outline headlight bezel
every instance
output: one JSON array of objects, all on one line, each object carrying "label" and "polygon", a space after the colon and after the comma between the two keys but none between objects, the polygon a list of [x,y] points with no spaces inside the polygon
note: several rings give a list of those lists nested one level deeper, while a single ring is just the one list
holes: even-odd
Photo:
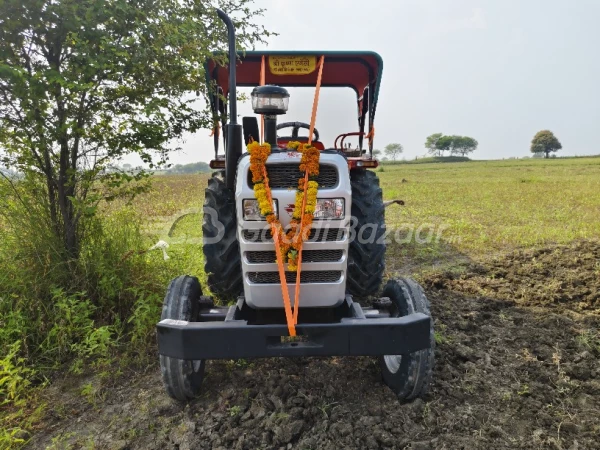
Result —
[{"label": "headlight bezel", "polygon": [[[242,215],[244,221],[266,221],[266,217],[261,214],[258,207],[258,200],[254,198],[242,199]],[[273,199],[272,209],[274,213],[277,218],[279,217],[278,208],[278,199]],[[252,206],[248,206],[248,207],[252,207],[259,212],[252,215],[247,214],[247,206],[247,202],[252,202]]]},{"label": "headlight bezel", "polygon": [[[317,202],[313,216],[313,220],[318,221],[337,220],[341,220],[345,219],[345,198],[341,197],[335,197],[333,198],[317,198]],[[266,217],[259,213],[258,200],[252,198],[242,199],[242,215],[244,221],[253,221],[255,222],[266,221]],[[278,199],[273,199],[273,211],[277,218],[279,218]],[[253,213],[248,211],[251,207],[254,211]]]},{"label": "headlight bezel", "polygon": [[[317,198],[317,204],[313,216],[313,220],[343,220],[345,217],[345,198],[341,197],[336,197],[334,198]],[[336,211],[341,210],[341,212],[339,216],[318,217],[318,213],[321,212],[319,206],[326,202],[333,202],[334,204],[330,206]]]}]

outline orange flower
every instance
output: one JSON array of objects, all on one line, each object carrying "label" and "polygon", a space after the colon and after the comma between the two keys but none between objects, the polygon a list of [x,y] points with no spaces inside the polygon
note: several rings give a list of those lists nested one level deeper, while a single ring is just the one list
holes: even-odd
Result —
[{"label": "orange flower", "polygon": [[[287,254],[289,270],[295,270],[297,262],[297,255],[303,246],[303,242],[308,239],[312,225],[313,217],[316,206],[318,185],[316,181],[309,181],[308,186],[305,184],[304,176],[298,179],[298,191],[296,195],[294,208],[293,217],[290,223],[290,229],[286,236],[290,243],[290,249]],[[299,169],[302,172],[308,172],[309,177],[316,177],[319,173],[319,169],[320,151],[310,144],[293,141],[288,143],[288,148],[296,150],[302,153]],[[304,209],[301,207],[305,202]]]}]

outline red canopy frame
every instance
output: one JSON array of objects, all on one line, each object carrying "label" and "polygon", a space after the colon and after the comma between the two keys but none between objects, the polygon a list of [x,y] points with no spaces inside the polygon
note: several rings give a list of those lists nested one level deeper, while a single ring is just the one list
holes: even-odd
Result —
[{"label": "red canopy frame", "polygon": [[[250,51],[243,53],[239,53],[236,65],[236,86],[253,87],[261,84],[261,63],[263,56],[267,59],[271,56],[280,57],[313,58],[318,61],[324,55],[325,61],[321,83],[321,87],[350,87],[356,92],[357,100],[359,143],[361,150],[367,116],[369,135],[372,132],[383,67],[383,62],[379,54],[374,52],[322,51]],[[220,116],[224,124],[226,120],[226,109],[223,104],[229,92],[229,65],[218,64],[219,59],[216,54],[214,59],[208,60],[205,66],[207,83],[214,94],[210,95],[212,109],[216,119]],[[265,64],[264,83],[288,87],[316,86],[318,69],[311,72],[298,74],[289,72],[282,74],[274,73],[268,62]],[[369,143],[369,150],[372,151],[372,138]]]}]

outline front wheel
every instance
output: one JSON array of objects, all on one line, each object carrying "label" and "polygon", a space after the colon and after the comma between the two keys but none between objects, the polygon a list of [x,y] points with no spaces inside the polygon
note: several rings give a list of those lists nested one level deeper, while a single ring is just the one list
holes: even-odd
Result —
[{"label": "front wheel", "polygon": [[[160,365],[163,382],[169,396],[177,400],[186,401],[195,397],[199,392],[204,374],[205,360],[182,360],[160,355]],[[167,319],[180,320],[191,322],[198,322],[199,303],[202,293],[200,283],[196,277],[181,276],[174,279],[169,285],[163,305],[161,320]]]},{"label": "front wheel", "polygon": [[[434,349],[435,345],[433,323],[432,319],[430,329],[430,348],[403,355],[385,355],[379,358],[383,380],[397,395],[401,401],[410,401],[427,393],[432,376],[434,361]],[[391,279],[384,288],[382,296],[389,297],[392,303],[390,311],[392,317],[400,317],[415,313],[422,313],[431,316],[429,303],[420,285],[410,278]]]}]

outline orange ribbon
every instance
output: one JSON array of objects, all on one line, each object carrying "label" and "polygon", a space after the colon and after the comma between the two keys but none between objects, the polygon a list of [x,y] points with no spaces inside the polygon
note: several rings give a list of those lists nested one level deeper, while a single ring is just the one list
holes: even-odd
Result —
[{"label": "orange ribbon", "polygon": [[[304,189],[302,205],[302,214],[300,224],[299,233],[300,245],[299,243],[296,274],[295,297],[293,316],[294,325],[298,323],[298,317],[300,298],[301,264],[302,265],[303,238],[304,216],[307,198],[309,172],[308,174],[308,167],[305,172],[304,181]],[[322,55],[319,64],[319,70],[316,85],[315,96],[314,96],[310,127],[308,141],[308,145],[312,144],[312,139],[315,126],[322,76],[324,64],[324,55]]]},{"label": "orange ribbon", "polygon": [[219,136],[220,126],[220,124],[217,120],[211,131],[211,135],[210,133],[209,137],[213,137],[217,132],[217,136]]},{"label": "orange ribbon", "polygon": [[[264,86],[265,84],[265,57],[263,54],[261,62],[260,79],[260,86]],[[265,115],[261,114],[261,119],[260,142],[264,144],[264,116]]]},{"label": "orange ribbon", "polygon": [[369,145],[370,147],[372,143],[375,135],[375,129],[374,124],[371,128],[371,129],[367,135],[365,136],[368,140],[369,141]]},{"label": "orange ribbon", "polygon": [[[283,256],[281,252],[281,247],[279,238],[280,236],[280,229],[281,225],[278,223],[271,223],[271,231],[274,241],[277,262],[283,298],[287,325],[290,336],[296,336],[295,326],[289,293],[283,261]],[[271,190],[269,189],[266,165],[263,165],[263,182],[265,185],[268,200],[270,205],[273,205]]]}]

